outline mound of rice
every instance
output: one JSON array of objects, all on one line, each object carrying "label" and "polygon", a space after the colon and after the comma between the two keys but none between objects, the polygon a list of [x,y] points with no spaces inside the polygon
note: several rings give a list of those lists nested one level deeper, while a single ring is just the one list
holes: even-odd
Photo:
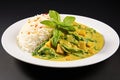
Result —
[{"label": "mound of rice", "polygon": [[48,28],[44,25],[40,23],[40,22],[44,20],[48,20],[49,19],[49,15],[45,14],[40,14],[42,15],[37,15],[28,19],[26,23],[21,29],[17,37],[17,41],[20,48],[25,51],[29,52],[33,52],[36,47],[44,41],[51,37],[51,34],[53,29],[52,28]]}]

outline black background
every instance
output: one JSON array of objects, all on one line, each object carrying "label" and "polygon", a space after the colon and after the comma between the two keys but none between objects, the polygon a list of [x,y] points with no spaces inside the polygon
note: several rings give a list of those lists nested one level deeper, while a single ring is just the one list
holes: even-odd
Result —
[{"label": "black background", "polygon": [[[5,29],[15,22],[22,19],[32,16],[36,15],[37,14],[49,12],[47,11],[51,9],[58,11],[60,13],[68,14],[72,14],[90,17],[101,21],[109,25],[119,34],[120,34],[120,14],[119,3],[114,1],[115,2],[104,0],[105,1],[99,0],[94,1],[90,0],[77,0],[79,1],[73,0],[31,0],[17,1],[19,0],[14,1],[10,0],[11,1],[1,1],[0,4],[0,39]],[[54,68],[50,68],[39,66],[37,66],[22,62],[15,59],[6,53],[2,46],[0,42],[0,80],[47,80],[45,79],[54,80],[60,80],[58,79],[65,80],[120,80],[120,50],[118,49],[116,53],[108,59],[102,62],[92,65],[83,67],[73,68],[62,69]]]}]

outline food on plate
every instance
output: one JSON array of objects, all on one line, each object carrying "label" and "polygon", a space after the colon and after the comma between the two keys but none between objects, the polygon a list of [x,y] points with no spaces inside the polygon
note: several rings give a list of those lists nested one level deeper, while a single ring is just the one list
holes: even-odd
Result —
[{"label": "food on plate", "polygon": [[86,58],[90,56],[94,55],[99,52],[102,48],[104,44],[104,37],[98,32],[94,29],[80,23],[76,21],[74,16],[67,16],[63,19],[62,19],[63,17],[57,12],[53,10],[50,10],[48,14],[43,14],[39,15],[29,18],[27,22],[22,28],[19,33],[17,37],[17,41],[20,48],[28,52],[32,53],[32,57],[33,56],[37,58],[48,60],[59,61],[68,61],[81,59]]},{"label": "food on plate", "polygon": [[48,20],[49,19],[49,15],[45,14],[40,14],[42,15],[37,15],[33,17],[28,18],[27,22],[24,24],[19,33],[17,36],[17,41],[20,48],[25,51],[32,53],[36,47],[44,41],[51,37],[52,33],[52,28],[49,28],[42,24],[39,23],[44,20]]}]

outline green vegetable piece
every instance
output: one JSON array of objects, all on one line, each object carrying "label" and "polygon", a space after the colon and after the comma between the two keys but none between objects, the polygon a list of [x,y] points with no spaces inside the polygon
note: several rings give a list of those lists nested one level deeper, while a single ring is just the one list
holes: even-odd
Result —
[{"label": "green vegetable piece", "polygon": [[51,48],[47,47],[43,47],[40,51],[39,49],[39,55],[43,57],[43,58],[50,59],[58,57],[58,53],[57,55],[54,50]]},{"label": "green vegetable piece", "polygon": [[34,56],[38,54],[39,52],[38,51],[44,46],[47,41],[48,40],[45,41],[38,46],[32,53],[32,56]]},{"label": "green vegetable piece", "polygon": [[94,30],[92,31],[95,33],[98,31]]},{"label": "green vegetable piece", "polygon": [[62,29],[68,31],[75,31],[75,28],[73,26],[69,26],[62,24],[57,27],[60,29]]},{"label": "green vegetable piece", "polygon": [[44,21],[39,22],[50,27],[54,27],[52,28],[56,27],[56,24],[52,21],[48,20],[44,20]]},{"label": "green vegetable piece", "polygon": [[64,24],[67,25],[72,25],[75,20],[75,17],[70,16],[66,16],[63,21]]},{"label": "green vegetable piece", "polygon": [[68,33],[72,35],[73,35],[74,38],[79,41],[84,41],[84,38],[75,33]]},{"label": "green vegetable piece", "polygon": [[59,40],[61,35],[62,35],[62,32],[60,30],[56,29],[53,31],[53,36],[51,40],[52,45],[55,49],[57,46],[57,44]]},{"label": "green vegetable piece", "polygon": [[72,48],[67,46],[63,44],[61,45],[63,50],[67,53],[70,53],[76,56],[80,56],[84,53],[83,50],[77,49]]},{"label": "green vegetable piece", "polygon": [[78,35],[74,34],[72,34],[75,39],[79,41],[80,39],[80,37]]},{"label": "green vegetable piece", "polygon": [[58,23],[59,22],[61,21],[59,13],[53,10],[49,10],[49,15],[52,20]]},{"label": "green vegetable piece", "polygon": [[86,42],[90,41],[91,42],[96,42],[98,41],[88,38],[86,38]]},{"label": "green vegetable piece", "polygon": [[75,37],[71,35],[67,35],[67,41],[68,41],[76,45],[78,45],[78,41],[74,38]]}]

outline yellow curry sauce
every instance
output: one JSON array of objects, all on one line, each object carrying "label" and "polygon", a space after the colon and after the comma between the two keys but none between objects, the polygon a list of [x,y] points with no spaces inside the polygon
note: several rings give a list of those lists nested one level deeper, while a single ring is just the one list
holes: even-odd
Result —
[{"label": "yellow curry sauce", "polygon": [[[75,30],[76,31],[65,34],[62,34],[62,38],[60,39],[59,40],[57,44],[57,46],[55,49],[51,44],[51,39],[50,39],[47,41],[46,42],[43,47],[44,48],[48,48],[52,49],[47,51],[46,50],[46,55],[42,55],[43,56],[39,55],[35,55],[35,57],[42,59],[57,61],[68,61],[81,59],[89,57],[96,54],[97,53],[101,50],[104,44],[104,37],[101,35],[103,34],[101,34],[92,28],[89,27],[82,24],[79,24],[75,22],[72,24],[75,26]],[[48,55],[49,55],[49,54],[50,50],[52,52],[52,51],[57,55],[53,55],[57,57],[55,57],[45,56]],[[40,52],[40,51],[41,50],[37,51]]]}]

